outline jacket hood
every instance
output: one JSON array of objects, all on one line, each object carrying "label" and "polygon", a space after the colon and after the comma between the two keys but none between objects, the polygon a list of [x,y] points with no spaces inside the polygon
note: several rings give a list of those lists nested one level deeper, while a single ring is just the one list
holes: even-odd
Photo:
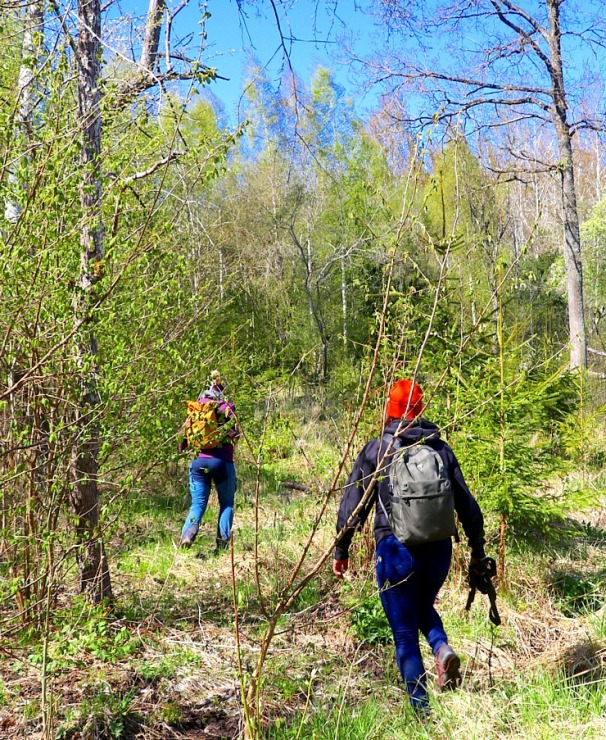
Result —
[{"label": "jacket hood", "polygon": [[431,438],[434,440],[440,439],[441,434],[438,426],[429,420],[420,417],[414,420],[397,420],[390,423],[384,430],[384,434],[396,435],[399,425],[402,429],[396,436],[406,444],[414,444],[425,438]]},{"label": "jacket hood", "polygon": [[222,387],[213,386],[206,390],[201,394],[200,398],[215,400],[224,400],[223,390]]}]

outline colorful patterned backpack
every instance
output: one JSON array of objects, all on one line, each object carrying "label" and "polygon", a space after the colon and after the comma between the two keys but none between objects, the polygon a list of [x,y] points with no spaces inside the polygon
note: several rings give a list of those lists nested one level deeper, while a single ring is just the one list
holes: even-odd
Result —
[{"label": "colorful patterned backpack", "polygon": [[219,409],[220,401],[204,399],[200,401],[186,401],[188,415],[183,428],[189,449],[198,452],[218,447],[225,441],[230,425],[226,424],[226,419]]}]

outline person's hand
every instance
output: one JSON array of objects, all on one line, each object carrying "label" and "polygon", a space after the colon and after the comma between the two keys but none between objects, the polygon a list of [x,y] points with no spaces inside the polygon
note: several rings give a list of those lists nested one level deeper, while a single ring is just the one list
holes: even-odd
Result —
[{"label": "person's hand", "polygon": [[343,578],[344,573],[348,570],[348,559],[343,559],[339,560],[334,558],[333,563],[333,573],[339,578]]},{"label": "person's hand", "polygon": [[473,589],[478,589],[481,593],[486,594],[491,590],[495,590],[491,580],[496,574],[496,564],[495,560],[489,557],[479,558],[470,557],[468,576],[469,585]]},{"label": "person's hand", "polygon": [[476,558],[472,557],[470,558],[469,569],[479,576],[484,576],[493,577],[495,573],[495,561],[491,558],[485,556],[484,558]]}]

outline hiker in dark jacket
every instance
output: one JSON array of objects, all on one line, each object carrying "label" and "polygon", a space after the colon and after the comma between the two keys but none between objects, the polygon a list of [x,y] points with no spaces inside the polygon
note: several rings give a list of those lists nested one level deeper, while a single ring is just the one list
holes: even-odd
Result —
[{"label": "hiker in dark jacket", "polygon": [[[344,532],[335,549],[333,572],[341,579],[348,568],[349,548],[355,531],[363,526],[371,510],[375,508],[376,571],[381,601],[393,634],[398,668],[407,688],[412,706],[423,716],[429,711],[426,678],[419,645],[419,631],[426,637],[434,655],[439,688],[443,690],[455,688],[460,681],[460,660],[449,645],[442,621],[434,606],[435,599],[448,574],[452,553],[452,537],[428,543],[406,546],[394,536],[387,514],[390,510],[389,487],[389,472],[390,458],[396,450],[423,441],[439,454],[453,494],[455,510],[471,547],[472,562],[485,559],[483,518],[480,508],[467,487],[457,460],[451,448],[441,439],[438,426],[420,416],[423,408],[421,387],[408,380],[400,380],[392,387],[387,405],[384,432],[381,438],[369,441],[358,456],[346,484],[338,513],[337,532]],[[379,466],[381,471],[367,504],[354,519],[350,519]]]},{"label": "hiker in dark jacket", "polygon": [[[224,424],[229,427],[224,440],[219,446],[200,451],[189,465],[189,482],[192,504],[182,529],[180,544],[181,548],[190,548],[198,533],[200,523],[207,507],[212,481],[216,485],[219,503],[219,513],[216,540],[218,550],[225,548],[229,545],[233,516],[235,493],[237,485],[234,457],[234,444],[239,435],[235,422],[235,405],[224,398],[224,386],[218,371],[212,371],[210,387],[202,393],[198,399],[200,403],[211,400],[218,402],[217,417],[224,420]],[[179,451],[183,452],[187,447],[187,440],[185,436],[179,445]]]}]

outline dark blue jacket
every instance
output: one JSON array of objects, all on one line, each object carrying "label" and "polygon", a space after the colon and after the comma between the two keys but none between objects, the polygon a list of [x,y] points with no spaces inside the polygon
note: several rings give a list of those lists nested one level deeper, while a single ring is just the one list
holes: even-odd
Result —
[{"label": "dark blue jacket", "polygon": [[[399,446],[417,443],[421,441],[436,450],[442,459],[451,482],[456,513],[470,545],[472,557],[481,558],[485,557],[484,546],[485,542],[483,516],[479,506],[466,484],[458,462],[451,448],[440,437],[439,427],[425,419],[419,418],[413,421],[395,421],[386,427],[382,439],[372,439],[367,443],[358,456],[345,486],[338,514],[337,532],[347,529],[336,547],[334,559],[347,559],[350,545],[355,531],[363,526],[373,506],[375,507],[375,518],[374,529],[376,544],[393,533],[382,506],[377,505],[379,495],[387,512],[390,507],[388,488],[389,480],[389,467],[391,455],[397,451],[392,444],[389,455],[384,455],[399,425],[404,429],[397,436],[401,441]],[[351,515],[361,501],[365,488],[371,480],[380,462],[384,472],[379,476],[367,505],[347,526]]]}]

